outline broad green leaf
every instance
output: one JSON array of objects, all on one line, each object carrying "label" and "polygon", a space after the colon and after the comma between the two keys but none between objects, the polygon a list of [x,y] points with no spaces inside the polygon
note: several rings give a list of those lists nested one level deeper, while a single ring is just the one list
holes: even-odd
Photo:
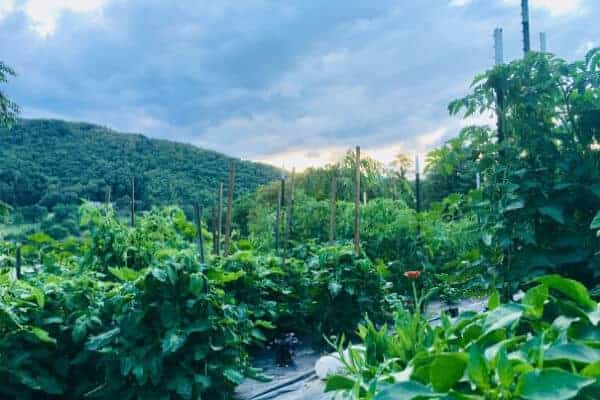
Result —
[{"label": "broad green leaf", "polygon": [[190,325],[185,328],[185,332],[188,334],[200,332],[205,332],[211,329],[211,324],[210,320],[206,319],[199,319],[194,322]]},{"label": "broad green leaf", "polygon": [[482,351],[477,345],[473,344],[469,351],[469,356],[467,368],[467,372],[468,376],[473,383],[479,388],[483,390],[490,388],[490,378],[486,360]]},{"label": "broad green leaf", "polygon": [[558,291],[569,298],[570,298],[582,306],[589,310],[596,310],[597,306],[596,302],[592,300],[586,287],[581,283],[571,279],[565,278],[559,275],[550,275],[538,278],[538,281],[552,289]]},{"label": "broad green leaf", "polygon": [[488,313],[483,326],[484,334],[486,334],[494,330],[508,327],[520,319],[524,310],[522,306],[517,304],[510,303],[508,304],[504,304]]},{"label": "broad green leaf", "polygon": [[537,209],[539,213],[548,217],[561,224],[564,224],[565,222],[563,213],[563,209],[557,206],[547,206],[545,207],[541,207]]},{"label": "broad green leaf", "polygon": [[374,397],[374,400],[396,400],[400,399],[405,400],[410,400],[419,398],[434,398],[442,396],[438,393],[435,393],[431,388],[415,381],[408,381],[394,384],[384,389]]},{"label": "broad green leaf", "polygon": [[139,278],[143,273],[143,271],[137,271],[126,267],[118,268],[114,268],[110,267],[109,270],[113,276],[120,280],[124,282],[132,282]]},{"label": "broad green leaf", "polygon": [[539,285],[532,288],[527,291],[521,303],[527,307],[526,313],[528,316],[532,316],[536,318],[540,318],[543,314],[545,302],[548,300],[549,295],[549,291],[547,286],[543,285]]},{"label": "broad green leaf", "polygon": [[83,342],[87,334],[87,324],[85,319],[84,318],[80,318],[76,320],[76,321],[71,334],[72,339],[75,344],[79,344]]},{"label": "broad green leaf", "polygon": [[500,295],[498,291],[499,290],[494,290],[489,299],[488,300],[488,308],[489,310],[493,310],[499,307],[501,303],[500,300]]},{"label": "broad green leaf", "polygon": [[257,328],[253,328],[251,331],[251,336],[260,341],[266,342],[267,340],[267,339],[261,330]]},{"label": "broad green leaf", "polygon": [[561,359],[574,361],[588,364],[600,361],[600,350],[582,344],[572,343],[554,345],[544,352],[544,360],[561,360]]},{"label": "broad green leaf", "polygon": [[190,277],[189,288],[190,292],[197,296],[198,296],[204,293],[205,287],[205,281],[203,276],[199,273],[194,273],[196,274],[191,274]]},{"label": "broad green leaf", "polygon": [[582,375],[586,377],[593,378],[600,378],[600,361],[597,361],[585,367],[581,372]]},{"label": "broad green leaf", "polygon": [[234,272],[225,272],[220,270],[216,270],[208,270],[206,273],[207,278],[219,284],[224,284],[232,282],[237,280],[246,275],[245,271],[241,270]]},{"label": "broad green leaf", "polygon": [[38,339],[42,342],[49,344],[56,344],[56,339],[50,337],[48,332],[40,328],[36,327],[32,327],[29,331],[31,333]]},{"label": "broad green leaf", "polygon": [[518,210],[524,208],[525,204],[525,203],[522,199],[518,199],[518,200],[513,201],[507,205],[504,209],[504,211],[511,211]]},{"label": "broad green leaf", "polygon": [[168,332],[166,336],[163,339],[161,346],[163,353],[173,353],[179,350],[184,344],[187,338],[187,337],[176,332]]},{"label": "broad green leaf", "polygon": [[85,347],[89,350],[94,351],[99,350],[108,344],[112,342],[112,340],[120,334],[120,328],[115,328],[98,335],[90,337],[87,341]]},{"label": "broad green leaf", "polygon": [[157,268],[152,268],[151,273],[154,278],[161,282],[166,282],[168,278],[167,274],[164,270]]},{"label": "broad green leaf", "polygon": [[329,375],[327,378],[325,388],[325,392],[343,390],[350,390],[355,386],[355,381],[348,376],[335,374],[336,375]]},{"label": "broad green leaf", "polygon": [[44,292],[40,289],[30,286],[29,288],[31,295],[34,299],[37,305],[42,309],[44,308],[45,304],[45,297]]},{"label": "broad green leaf", "polygon": [[434,390],[440,392],[446,392],[452,388],[463,376],[467,365],[468,358],[466,354],[462,353],[444,353],[435,355],[429,371],[430,375],[429,380],[432,385]]},{"label": "broad green leaf", "polygon": [[227,380],[237,385],[241,384],[244,380],[244,375],[237,371],[237,370],[230,368],[228,368],[224,370],[223,374]]},{"label": "broad green leaf", "polygon": [[506,347],[502,346],[498,353],[496,360],[496,369],[498,374],[498,378],[501,385],[505,387],[509,387],[514,379],[515,373],[513,369],[510,361],[507,354]]},{"label": "broad green leaf", "polygon": [[521,376],[517,385],[516,394],[526,400],[567,400],[573,398],[584,388],[594,383],[595,379],[590,379],[582,376],[573,374],[557,368],[550,368],[539,371],[539,370],[526,373]]}]

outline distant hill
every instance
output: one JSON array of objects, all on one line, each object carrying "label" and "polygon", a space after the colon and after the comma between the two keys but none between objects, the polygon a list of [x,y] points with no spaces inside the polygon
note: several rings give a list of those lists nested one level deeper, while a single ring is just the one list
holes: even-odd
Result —
[{"label": "distant hill", "polygon": [[[226,191],[228,176],[228,163],[231,158],[223,154],[186,144],[148,138],[138,134],[124,134],[96,125],[55,120],[21,120],[10,129],[0,128],[0,200],[17,207],[40,205],[51,210],[56,204],[75,204],[82,200],[105,201],[109,187],[112,201],[119,207],[126,207],[130,199],[131,176],[135,176],[137,209],[147,209],[153,205],[170,204],[188,205],[196,200],[207,206],[213,205],[219,182],[224,182]],[[235,196],[240,195],[276,178],[280,174],[275,167],[236,159]]]}]

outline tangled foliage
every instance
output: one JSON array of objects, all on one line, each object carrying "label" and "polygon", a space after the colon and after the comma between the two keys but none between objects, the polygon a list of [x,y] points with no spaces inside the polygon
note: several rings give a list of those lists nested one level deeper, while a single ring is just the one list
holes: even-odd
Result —
[{"label": "tangled foliage", "polygon": [[[31,235],[21,247],[23,280],[14,280],[15,246],[2,243],[0,278],[0,397],[12,399],[77,399],[82,398],[165,399],[230,398],[235,387],[247,376],[262,378],[249,364],[248,352],[278,334],[292,331],[309,335],[318,342],[327,334],[351,334],[365,313],[378,322],[386,318],[385,300],[390,287],[385,281],[387,273],[384,264],[374,264],[365,256],[355,256],[350,247],[340,246],[321,248],[309,246],[296,248],[284,262],[280,256],[254,254],[252,250],[240,250],[226,258],[212,257],[204,264],[200,262],[195,238],[197,229],[187,221],[182,211],[175,208],[154,210],[139,218],[134,228],[117,219],[111,209],[86,205],[81,210],[84,234],[80,240],[71,239],[59,242],[41,233]],[[240,242],[238,248],[248,247]]]}]

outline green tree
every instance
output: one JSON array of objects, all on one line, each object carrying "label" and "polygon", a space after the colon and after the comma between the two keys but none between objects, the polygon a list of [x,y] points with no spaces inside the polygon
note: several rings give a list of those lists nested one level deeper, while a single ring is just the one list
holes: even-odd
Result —
[{"label": "green tree", "polygon": [[[18,105],[9,99],[7,97],[4,92],[0,89],[0,126],[9,126],[13,124],[20,110],[19,109]],[[8,82],[8,77],[16,75],[14,70],[0,60],[0,84],[4,84]]]}]

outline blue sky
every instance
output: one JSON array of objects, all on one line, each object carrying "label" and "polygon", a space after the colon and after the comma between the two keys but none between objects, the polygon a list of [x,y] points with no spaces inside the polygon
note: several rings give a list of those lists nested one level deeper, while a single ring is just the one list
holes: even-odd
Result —
[{"label": "blue sky", "polygon": [[[191,143],[241,157],[300,169],[334,160],[347,148],[359,144],[371,155],[387,163],[396,152],[422,153],[451,136],[467,123],[490,121],[486,115],[470,122],[447,116],[446,103],[466,93],[473,76],[493,64],[492,33],[497,25],[504,29],[505,59],[510,60],[521,56],[519,0],[318,0],[232,0],[208,1],[186,0],[0,0],[0,58],[20,74],[5,89],[22,107],[24,117],[48,117],[96,123],[124,131]],[[572,61],[600,43],[600,0],[530,0],[532,44],[537,49],[539,31],[547,31],[549,51]]]}]

